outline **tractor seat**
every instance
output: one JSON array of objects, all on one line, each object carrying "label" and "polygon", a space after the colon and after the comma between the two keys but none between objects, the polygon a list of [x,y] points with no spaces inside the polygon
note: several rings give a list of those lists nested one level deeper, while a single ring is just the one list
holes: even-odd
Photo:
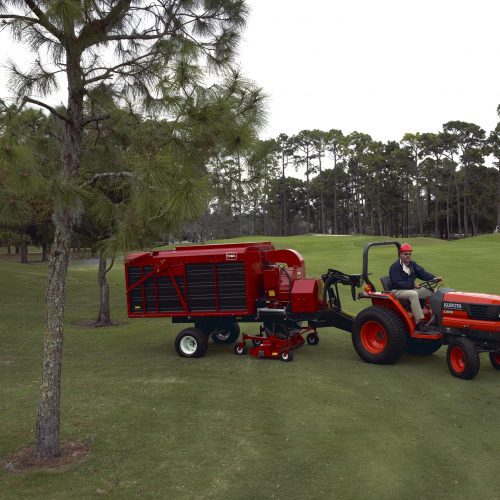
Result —
[{"label": "tractor seat", "polygon": [[383,291],[390,291],[392,288],[390,284],[390,280],[389,276],[384,276],[380,278],[380,279]]},{"label": "tractor seat", "polygon": [[[392,289],[389,276],[384,276],[380,278],[380,279],[383,290],[383,291],[390,292]],[[398,299],[403,305],[406,309],[410,310],[410,304],[409,300],[405,299]],[[420,303],[423,308],[425,305],[425,299],[420,299]]]}]

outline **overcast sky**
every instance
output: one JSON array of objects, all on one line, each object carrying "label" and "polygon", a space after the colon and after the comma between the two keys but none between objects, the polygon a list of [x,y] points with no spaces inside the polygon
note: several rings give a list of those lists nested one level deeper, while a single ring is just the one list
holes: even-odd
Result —
[{"label": "overcast sky", "polygon": [[247,0],[251,11],[240,54],[241,67],[245,74],[256,81],[270,96],[268,128],[263,133],[264,138],[277,136],[281,131],[292,135],[303,129],[342,129],[346,134],[354,130],[370,134],[376,140],[400,140],[405,132],[437,132],[446,121],[456,120],[473,122],[490,131],[499,120],[495,109],[500,102],[500,40],[499,36],[500,4],[497,0],[347,0]]},{"label": "overcast sky", "polygon": [[[405,132],[437,132],[446,121],[461,120],[476,123],[488,131],[497,124],[496,106],[500,103],[500,41],[498,31],[500,16],[500,1],[493,0],[357,0],[246,0],[251,10],[239,57],[242,72],[264,88],[269,96],[269,124],[262,134],[263,138],[274,137],[282,132],[293,134],[303,129],[342,129],[346,134],[354,130],[370,134],[376,140],[400,140]],[[1,34],[0,62],[4,62],[8,56],[20,59],[6,35]],[[0,73],[0,87],[5,85],[4,75]],[[4,97],[6,93],[3,87],[0,96]]]}]

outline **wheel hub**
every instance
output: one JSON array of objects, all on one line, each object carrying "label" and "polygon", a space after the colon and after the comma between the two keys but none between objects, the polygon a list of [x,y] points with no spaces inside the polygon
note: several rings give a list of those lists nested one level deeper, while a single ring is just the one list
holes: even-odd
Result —
[{"label": "wheel hub", "polygon": [[198,345],[196,340],[193,336],[186,335],[181,339],[180,344],[179,343],[181,349],[185,354],[189,355],[193,354],[196,350]]},{"label": "wheel hub", "polygon": [[463,351],[460,347],[456,346],[451,349],[450,358],[451,364],[454,370],[459,373],[465,369],[466,365],[465,359],[465,355]]},{"label": "wheel hub", "polygon": [[361,332],[361,340],[363,345],[366,350],[372,354],[378,354],[382,353],[385,349],[387,345],[387,335],[384,327],[379,322],[375,321],[367,321],[363,326]]}]

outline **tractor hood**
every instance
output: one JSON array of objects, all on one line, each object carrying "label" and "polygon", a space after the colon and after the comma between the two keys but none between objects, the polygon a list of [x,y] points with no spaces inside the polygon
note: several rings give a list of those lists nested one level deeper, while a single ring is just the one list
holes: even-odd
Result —
[{"label": "tractor hood", "polygon": [[[500,295],[484,294],[485,293],[462,292],[450,291],[445,293],[443,299],[445,303],[475,304],[488,305],[500,305]],[[442,306],[446,307],[445,305]]]},{"label": "tractor hood", "polygon": [[440,324],[444,326],[454,326],[455,320],[463,326],[465,320],[470,320],[487,321],[487,325],[481,326],[490,330],[493,326],[492,322],[496,323],[495,329],[500,327],[500,296],[490,294],[467,292],[458,292],[450,288],[445,288],[437,291],[430,299],[430,303],[432,311],[437,317]]}]

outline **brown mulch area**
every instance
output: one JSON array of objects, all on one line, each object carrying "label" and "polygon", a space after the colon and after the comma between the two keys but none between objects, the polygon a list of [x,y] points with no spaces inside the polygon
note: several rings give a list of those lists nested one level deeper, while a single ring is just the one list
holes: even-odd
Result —
[{"label": "brown mulch area", "polygon": [[61,470],[70,465],[83,461],[89,454],[91,450],[89,446],[81,442],[67,441],[60,444],[60,449],[61,455],[56,458],[48,460],[35,459],[32,455],[33,450],[32,446],[24,448],[8,456],[0,461],[0,466],[9,473],[20,473],[44,470],[57,471]]}]

